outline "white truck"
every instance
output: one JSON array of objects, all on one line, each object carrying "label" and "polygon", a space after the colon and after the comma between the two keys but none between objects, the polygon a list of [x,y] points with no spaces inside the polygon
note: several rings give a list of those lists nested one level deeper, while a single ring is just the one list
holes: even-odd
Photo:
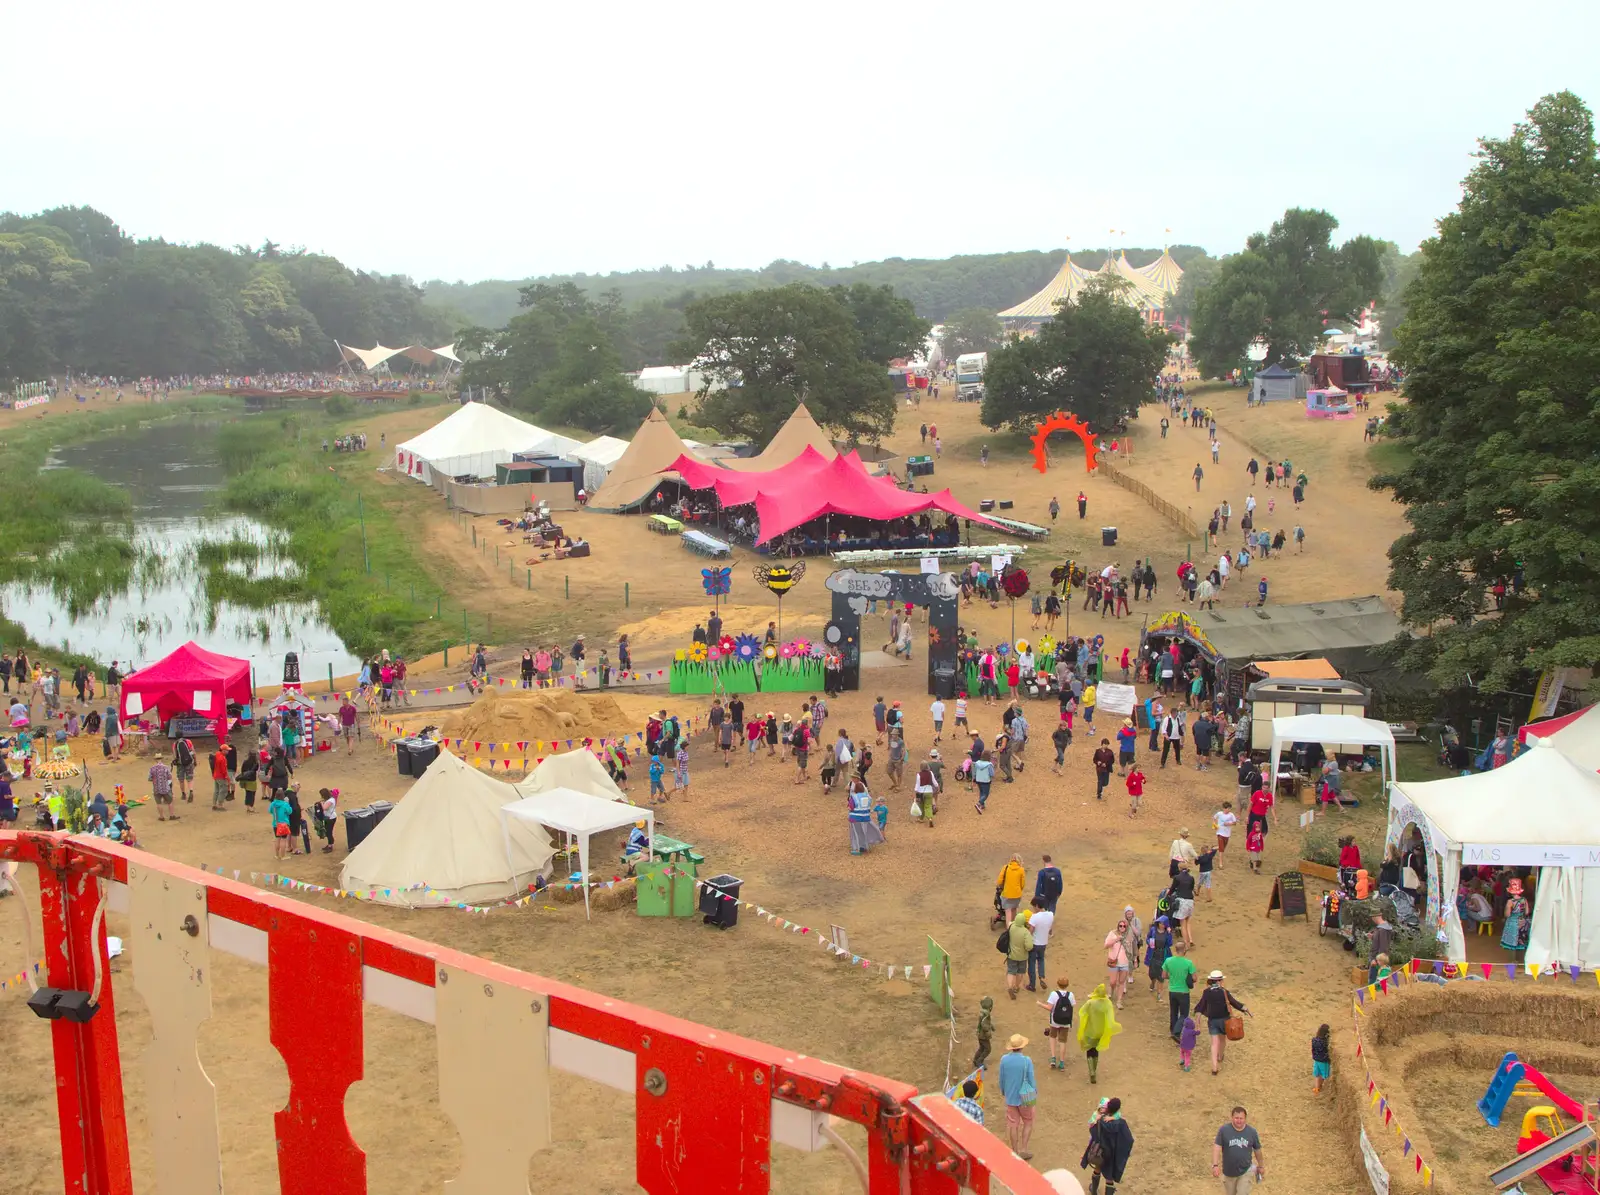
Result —
[{"label": "white truck", "polygon": [[982,381],[987,362],[987,353],[980,352],[960,355],[956,360],[955,373],[958,400],[967,401],[982,399]]}]

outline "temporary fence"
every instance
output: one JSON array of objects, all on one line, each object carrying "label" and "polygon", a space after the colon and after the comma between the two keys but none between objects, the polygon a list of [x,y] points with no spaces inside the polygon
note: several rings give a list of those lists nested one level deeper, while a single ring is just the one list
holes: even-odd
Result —
[{"label": "temporary fence", "polygon": [[1191,514],[1158,494],[1148,485],[1130,476],[1101,456],[1097,462],[1097,472],[1109,477],[1114,483],[1136,495],[1169,521],[1188,537],[1199,538],[1199,528]]},{"label": "temporary fence", "polygon": [[[267,967],[269,1037],[288,1071],[288,1098],[273,1120],[281,1195],[366,1195],[368,1162],[346,1122],[346,1092],[365,1075],[363,1005],[377,1005],[435,1027],[441,1107],[460,1131],[460,1171],[452,1186],[477,1195],[527,1195],[530,1157],[551,1144],[552,1071],[576,1075],[630,1094],[635,1102],[635,1181],[650,1195],[695,1191],[769,1193],[774,1144],[808,1152],[848,1147],[832,1126],[837,1119],[866,1128],[866,1160],[853,1159],[870,1195],[1051,1195],[1053,1185],[941,1095],[921,1095],[908,1084],[833,1065],[494,963],[96,838],[0,831],[0,858],[37,867],[44,926],[45,983],[29,999],[36,1013],[51,1020],[64,1190],[74,1195],[124,1195],[134,1188],[115,1001],[122,994],[109,966],[105,914],[128,917],[133,984],[145,1000],[155,1026],[143,1090],[160,1115],[145,1115],[155,1185],[165,1192],[222,1189],[221,1133],[217,1091],[198,1059],[202,1025],[212,1017],[213,950]],[[304,1009],[315,1007],[317,1033],[303,1032]]]}]

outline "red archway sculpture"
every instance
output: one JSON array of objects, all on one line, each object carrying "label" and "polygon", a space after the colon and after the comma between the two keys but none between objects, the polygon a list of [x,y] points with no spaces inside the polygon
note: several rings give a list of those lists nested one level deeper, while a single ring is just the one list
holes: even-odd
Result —
[{"label": "red archway sculpture", "polygon": [[1092,473],[1096,468],[1099,451],[1098,443],[1087,425],[1070,413],[1059,411],[1039,424],[1032,438],[1033,447],[1031,452],[1037,470],[1042,473],[1047,472],[1048,460],[1045,445],[1048,435],[1057,430],[1068,431],[1078,436],[1084,446],[1086,471]]}]

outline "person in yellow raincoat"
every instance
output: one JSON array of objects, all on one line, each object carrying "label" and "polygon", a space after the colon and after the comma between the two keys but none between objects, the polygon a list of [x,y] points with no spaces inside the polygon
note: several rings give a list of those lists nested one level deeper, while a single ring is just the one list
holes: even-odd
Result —
[{"label": "person in yellow raincoat", "polygon": [[1108,1047],[1111,1038],[1122,1031],[1122,1026],[1114,1017],[1115,1007],[1109,998],[1106,985],[1102,983],[1094,989],[1088,1001],[1078,1013],[1077,1040],[1086,1055],[1086,1064],[1091,1084],[1097,1083],[1098,1062],[1102,1051]]},{"label": "person in yellow raincoat", "polygon": [[1024,890],[1026,873],[1020,854],[1014,854],[1001,870],[997,878],[1000,899],[1008,924],[1015,920]]}]

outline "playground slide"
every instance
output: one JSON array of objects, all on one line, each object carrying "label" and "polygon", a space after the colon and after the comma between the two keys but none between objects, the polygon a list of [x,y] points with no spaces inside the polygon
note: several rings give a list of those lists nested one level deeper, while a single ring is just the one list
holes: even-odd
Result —
[{"label": "playground slide", "polygon": [[1514,1161],[1490,1173],[1489,1180],[1497,1191],[1505,1189],[1547,1167],[1554,1165],[1573,1152],[1597,1140],[1593,1123],[1581,1123],[1521,1155]]},{"label": "playground slide", "polygon": [[[1524,1078],[1536,1087],[1568,1118],[1577,1121],[1584,1120],[1584,1112],[1582,1104],[1568,1096],[1553,1084],[1537,1069],[1524,1063]],[[1564,1134],[1554,1140],[1559,1140],[1570,1134]]]}]

